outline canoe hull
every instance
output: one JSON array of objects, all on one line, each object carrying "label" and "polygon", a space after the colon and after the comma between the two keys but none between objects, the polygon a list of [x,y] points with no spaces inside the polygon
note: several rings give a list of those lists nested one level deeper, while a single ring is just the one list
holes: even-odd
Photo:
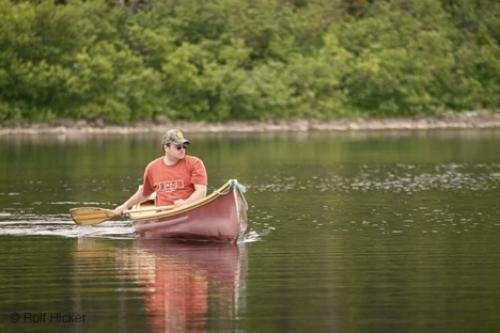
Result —
[{"label": "canoe hull", "polygon": [[134,225],[136,233],[139,238],[168,238],[198,240],[206,240],[230,242],[235,242],[244,234],[247,224],[247,205],[242,192],[235,186],[231,186],[226,193],[220,194],[208,202],[190,209],[172,215],[166,216],[153,217],[148,219],[136,221]]}]

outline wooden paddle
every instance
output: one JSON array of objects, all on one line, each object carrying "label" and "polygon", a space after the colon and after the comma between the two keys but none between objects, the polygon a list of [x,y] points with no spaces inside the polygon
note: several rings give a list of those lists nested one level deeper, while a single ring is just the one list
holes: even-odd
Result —
[{"label": "wooden paddle", "polygon": [[[89,225],[98,224],[106,221],[116,217],[113,210],[97,207],[81,207],[79,208],[74,208],[70,209],[70,213],[72,218],[74,222],[80,225]],[[170,210],[176,207],[174,204],[169,206],[157,206],[148,208],[129,210],[124,211],[125,216],[126,215],[132,212],[159,211]]]}]

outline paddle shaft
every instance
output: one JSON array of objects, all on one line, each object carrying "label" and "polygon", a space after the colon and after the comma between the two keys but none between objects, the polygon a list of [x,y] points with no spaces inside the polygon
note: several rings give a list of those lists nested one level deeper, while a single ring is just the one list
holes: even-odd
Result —
[{"label": "paddle shaft", "polygon": [[166,206],[156,206],[144,208],[134,209],[130,209],[123,211],[124,216],[125,215],[134,212],[144,212],[151,211],[166,210],[170,210],[176,207],[175,205],[168,205]]},{"label": "paddle shaft", "polygon": [[[80,208],[76,208],[70,209],[70,213],[74,221],[78,224],[96,224],[104,222],[115,217],[120,216],[115,214],[113,210],[109,209],[102,208],[96,207],[82,207]],[[131,209],[123,211],[122,216],[131,214],[133,212],[145,212],[154,211],[158,212],[174,209],[176,205],[171,205],[169,206],[156,206],[139,209]]]}]

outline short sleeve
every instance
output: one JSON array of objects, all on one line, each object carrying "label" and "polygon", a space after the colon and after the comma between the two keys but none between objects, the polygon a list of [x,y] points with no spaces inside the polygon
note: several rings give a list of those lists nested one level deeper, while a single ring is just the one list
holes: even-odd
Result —
[{"label": "short sleeve", "polygon": [[198,159],[199,158],[194,158],[192,162],[191,183],[193,184],[204,185],[206,186],[208,182],[207,180],[207,176],[206,169],[202,160]]}]

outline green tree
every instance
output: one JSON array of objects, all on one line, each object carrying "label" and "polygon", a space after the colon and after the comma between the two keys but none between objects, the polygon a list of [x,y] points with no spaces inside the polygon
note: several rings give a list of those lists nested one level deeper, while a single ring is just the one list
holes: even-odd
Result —
[{"label": "green tree", "polygon": [[394,116],[485,108],[496,109],[500,103],[500,23],[497,17],[500,7],[498,1],[402,0],[218,0],[206,2],[195,0],[172,0],[18,1],[0,0],[0,122],[47,121],[63,118],[124,123],[158,118],[215,121],[238,119],[255,119],[324,118],[353,115]]}]

